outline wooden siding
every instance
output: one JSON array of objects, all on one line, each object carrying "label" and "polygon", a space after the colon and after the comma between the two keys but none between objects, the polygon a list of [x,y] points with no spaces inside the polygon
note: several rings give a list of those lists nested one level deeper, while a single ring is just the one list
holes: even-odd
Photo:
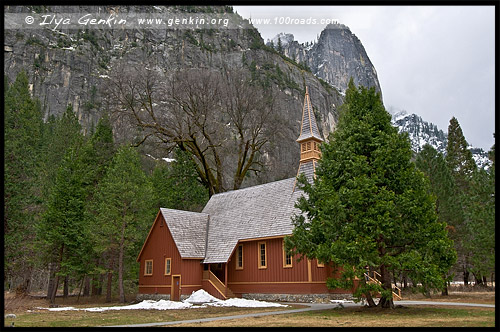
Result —
[{"label": "wooden siding", "polygon": [[[178,251],[174,241],[161,213],[157,217],[153,225],[146,243],[145,243],[139,258],[140,265],[139,286],[139,293],[150,294],[171,294],[172,275],[181,275],[181,295],[188,295],[201,288],[202,265],[200,259],[182,259]],[[146,260],[153,260],[153,274],[149,276],[144,274]],[[165,258],[171,258],[171,271],[170,275],[165,275]]]},{"label": "wooden siding", "polygon": [[267,268],[259,268],[259,243],[265,242],[258,239],[254,241],[247,241],[239,243],[243,246],[243,269],[236,269],[237,259],[237,250],[235,250],[228,263],[228,286],[235,294],[250,293],[295,293],[299,294],[308,293],[344,293],[344,290],[329,290],[326,286],[326,279],[331,273],[331,268],[327,266],[318,268],[316,259],[309,261],[304,259],[299,262],[296,255],[292,257],[292,267],[283,267],[283,238],[273,238],[265,240],[266,244]]}]

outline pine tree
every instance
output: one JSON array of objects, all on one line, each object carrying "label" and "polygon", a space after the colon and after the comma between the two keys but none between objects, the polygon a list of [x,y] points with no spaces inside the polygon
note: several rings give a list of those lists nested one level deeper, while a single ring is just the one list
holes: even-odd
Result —
[{"label": "pine tree", "polygon": [[118,262],[118,283],[120,302],[125,302],[125,294],[124,281],[127,271],[131,268],[124,265],[132,263],[127,258],[138,252],[145,238],[150,221],[153,217],[151,205],[151,185],[141,168],[139,154],[132,147],[121,147],[114,156],[112,162],[99,186],[96,196],[95,203],[96,218],[97,222],[96,235],[98,249],[107,254],[109,258]]},{"label": "pine tree", "polygon": [[[92,208],[98,186],[102,180],[115,152],[113,136],[113,132],[108,114],[104,113],[94,129],[92,135],[84,147],[83,156],[86,169],[86,183],[89,187],[85,212],[85,225],[89,228],[88,232],[92,232],[96,225],[95,212]],[[106,258],[97,250],[91,250],[93,255],[92,264],[89,264],[89,269],[88,274],[90,275],[92,270],[96,272],[92,275],[92,291],[93,295],[100,295],[102,291],[102,284],[106,267],[104,266]],[[86,296],[90,295],[90,276],[85,279],[83,295]],[[88,241],[94,242],[92,238]]]},{"label": "pine tree", "polygon": [[[417,155],[415,163],[420,170],[426,175],[430,182],[430,191],[436,198],[436,212],[440,221],[446,223],[449,237],[454,241],[456,252],[462,251],[461,244],[462,234],[460,231],[460,226],[456,221],[464,218],[461,215],[462,211],[460,207],[459,201],[457,201],[457,189],[453,178],[442,153],[438,153],[432,146],[426,144]],[[443,295],[448,295],[447,286],[443,290]],[[448,271],[446,278],[452,277]]]},{"label": "pine tree", "polygon": [[277,48],[278,53],[283,54],[283,48],[281,40],[282,39],[278,37]]},{"label": "pine tree", "polygon": [[457,193],[454,200],[458,201],[460,213],[455,220],[454,225],[460,240],[457,244],[458,252],[458,263],[462,266],[464,285],[467,285],[469,281],[470,257],[470,252],[464,247],[465,238],[468,227],[466,206],[469,199],[473,175],[477,171],[477,167],[472,157],[472,152],[468,149],[468,145],[457,119],[454,116],[450,121],[448,129],[448,138],[446,158],[447,165],[450,170],[457,188]]},{"label": "pine tree", "polygon": [[469,260],[470,266],[468,267],[475,277],[477,284],[482,284],[488,275],[495,272],[495,171],[493,165],[488,171],[481,169],[476,171],[471,180],[468,198],[465,202],[467,222],[465,225],[464,240],[464,247],[470,253]]},{"label": "pine tree", "polygon": [[81,157],[81,143],[79,142],[67,151],[57,172],[56,181],[49,198],[47,209],[44,214],[42,221],[38,226],[38,233],[39,247],[45,258],[46,262],[54,264],[55,268],[55,282],[49,286],[48,297],[54,304],[59,281],[61,276],[67,277],[71,275],[81,280],[88,270],[89,252],[88,240],[89,236],[85,234],[85,228],[82,222],[84,213],[86,199],[85,170]]},{"label": "pine tree", "polygon": [[[356,88],[351,79],[336,130],[322,146],[322,157],[316,170],[316,178],[311,186],[302,175],[301,183],[308,198],[302,197],[297,204],[302,213],[294,218],[295,227],[291,237],[286,238],[286,247],[291,251],[326,263],[331,262],[341,277],[327,280],[328,287],[348,289],[360,282],[354,294],[359,300],[363,293],[371,306],[375,305],[371,295],[378,291],[381,295],[379,307],[393,307],[391,277],[392,271],[405,272],[415,283],[420,282],[426,289],[433,288],[441,289],[445,285],[442,277],[453,263],[455,258],[452,242],[448,239],[444,223],[438,221],[435,212],[435,200],[429,193],[428,181],[411,160],[411,148],[407,134],[398,134],[397,129],[391,126],[391,115],[385,111],[379,95],[374,89]],[[366,267],[381,274],[381,285],[365,282]]]},{"label": "pine tree", "polygon": [[450,121],[448,129],[448,139],[446,157],[446,161],[458,187],[466,193],[469,186],[469,181],[477,167],[472,156],[472,152],[468,149],[468,145],[457,119],[454,116]]},{"label": "pine tree", "polygon": [[155,201],[156,210],[160,208],[168,208],[193,211],[200,211],[208,200],[208,191],[201,183],[195,166],[188,153],[184,152],[179,149],[175,149],[174,160],[169,165],[162,161],[154,168],[152,178],[154,203]]},{"label": "pine tree", "polygon": [[[25,292],[29,287],[31,272],[34,263],[33,259],[34,227],[37,221],[40,209],[40,188],[37,177],[41,155],[41,134],[43,123],[42,114],[39,101],[30,97],[27,74],[23,71],[18,74],[16,81],[11,84],[4,78],[4,90],[5,94],[4,105],[4,248],[4,266],[5,278],[12,281],[16,278],[22,278],[22,288]],[[17,283],[10,286],[16,287]]]}]

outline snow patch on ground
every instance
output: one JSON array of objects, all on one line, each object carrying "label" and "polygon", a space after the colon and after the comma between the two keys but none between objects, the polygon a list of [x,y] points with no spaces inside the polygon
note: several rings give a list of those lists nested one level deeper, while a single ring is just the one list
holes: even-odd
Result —
[{"label": "snow patch on ground", "polygon": [[221,300],[212,296],[205,291],[201,289],[192,293],[191,296],[182,302],[165,300],[154,301],[152,300],[145,300],[139,303],[125,306],[102,307],[86,308],[79,309],[74,307],[42,308],[37,308],[52,311],[58,311],[79,310],[95,312],[100,312],[110,310],[166,310],[177,309],[200,308],[204,308],[208,306],[227,307],[286,307],[288,306],[277,303],[235,298],[231,298],[227,300]]},{"label": "snow patch on ground", "polygon": [[330,300],[331,303],[354,303],[354,301],[350,300],[342,299],[344,300]]},{"label": "snow patch on ground", "polygon": [[217,298],[211,295],[202,289],[193,292],[190,297],[189,297],[183,302],[194,303],[206,303],[217,302],[222,301]]}]

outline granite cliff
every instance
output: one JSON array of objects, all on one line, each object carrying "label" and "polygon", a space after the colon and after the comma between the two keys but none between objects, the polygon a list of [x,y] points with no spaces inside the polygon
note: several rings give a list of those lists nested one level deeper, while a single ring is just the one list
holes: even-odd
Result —
[{"label": "granite cliff", "polygon": [[371,62],[360,40],[352,33],[348,27],[342,24],[329,24],[321,33],[317,41],[313,43],[300,43],[294,39],[294,35],[287,33],[281,33],[267,43],[277,49],[280,43],[283,54],[308,67],[314,75],[322,79],[330,84],[343,94],[346,90],[350,78],[352,77],[354,82],[357,86],[362,85],[368,87],[375,87],[376,91],[382,93],[375,68]]},{"label": "granite cliff", "polygon": [[[102,90],[103,83],[116,68],[118,63],[134,65],[147,62],[167,73],[179,68],[202,68],[219,69],[243,68],[268,89],[272,90],[283,118],[289,122],[281,134],[283,139],[267,145],[263,153],[269,166],[268,171],[253,180],[246,181],[246,185],[294,176],[299,157],[296,137],[299,130],[302,105],[305,89],[308,85],[314,111],[322,133],[325,138],[334,130],[338,115],[338,108],[343,102],[343,92],[351,75],[356,83],[380,89],[375,70],[359,40],[345,26],[330,26],[322,32],[318,42],[308,49],[294,42],[287,45],[283,55],[266,45],[256,29],[227,6],[17,6],[5,6],[5,13],[27,13],[40,21],[44,15],[55,15],[65,13],[88,13],[95,15],[186,15],[203,13],[228,17],[231,28],[225,29],[198,27],[178,29],[166,27],[158,28],[147,27],[125,28],[118,26],[99,28],[84,27],[76,28],[62,26],[52,27],[4,29],[4,73],[11,82],[22,69],[28,73],[32,94],[41,100],[46,120],[51,115],[59,116],[71,103],[85,131],[93,127],[106,109],[103,101]],[[134,135],[127,124],[114,123],[114,135],[117,140],[125,140]],[[147,152],[157,158],[168,157],[151,147]]]}]

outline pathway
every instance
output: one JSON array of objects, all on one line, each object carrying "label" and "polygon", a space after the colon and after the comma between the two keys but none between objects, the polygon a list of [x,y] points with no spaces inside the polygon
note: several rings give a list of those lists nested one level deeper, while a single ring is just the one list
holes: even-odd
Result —
[{"label": "pathway", "polygon": [[[239,318],[257,317],[273,315],[295,313],[318,310],[323,310],[332,309],[338,307],[339,303],[329,303],[325,304],[321,303],[284,303],[287,304],[295,304],[306,305],[310,306],[307,308],[257,313],[228,316],[215,317],[198,319],[151,323],[133,324],[125,325],[107,326],[110,327],[146,327],[163,326],[188,323],[199,323],[220,320],[241,319]],[[452,302],[419,301],[406,301],[395,301],[395,305],[442,305],[465,306],[495,308],[495,305],[487,304],[466,303]],[[360,303],[349,303],[341,303],[345,307],[361,306]]]}]

